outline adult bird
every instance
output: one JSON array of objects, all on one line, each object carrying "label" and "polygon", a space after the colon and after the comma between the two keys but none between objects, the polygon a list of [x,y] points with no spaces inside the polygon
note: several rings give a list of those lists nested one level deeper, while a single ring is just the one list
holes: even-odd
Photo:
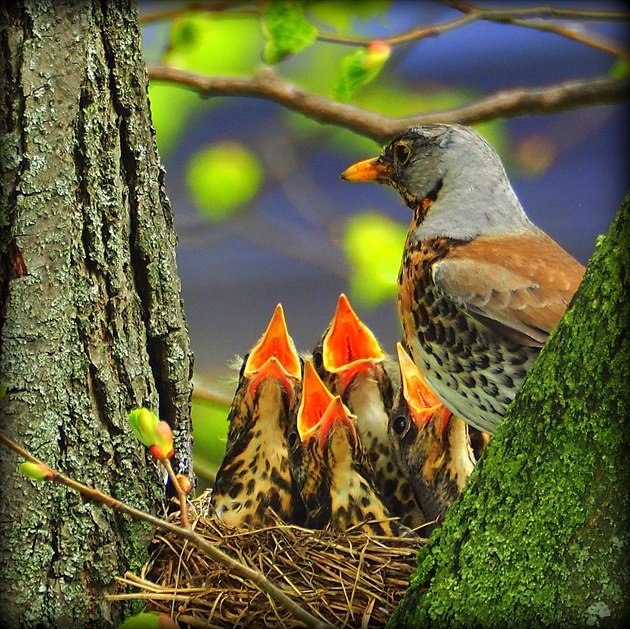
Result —
[{"label": "adult bird", "polygon": [[412,485],[419,503],[429,523],[420,530],[420,534],[429,534],[464,487],[476,463],[471,444],[469,426],[450,412],[431,391],[418,368],[398,342],[397,347],[401,377],[401,386],[392,410],[388,428],[394,445],[393,454],[399,466]]},{"label": "adult bird", "polygon": [[498,155],[490,145],[472,129],[458,125],[436,124],[412,127],[392,140],[377,158],[364,160],[348,168],[340,177],[350,181],[375,181],[393,186],[414,214],[407,235],[399,278],[398,302],[404,340],[416,364],[421,368],[431,389],[450,410],[477,429],[493,433],[551,332],[564,313],[583,276],[585,268],[528,218],[511,186]]},{"label": "adult bird", "polygon": [[212,490],[211,503],[219,520],[231,527],[247,526],[256,527],[275,522],[272,511],[287,522],[303,523],[304,507],[291,472],[288,456],[287,434],[291,425],[295,424],[301,389],[301,360],[288,333],[282,306],[278,304],[265,333],[245,358],[240,373],[238,386],[228,416],[229,424],[226,451]]},{"label": "adult bird", "polygon": [[306,526],[313,528],[326,528],[341,532],[356,526],[365,526],[372,534],[394,536],[408,531],[391,517],[374,484],[373,471],[358,435],[354,418],[338,396],[331,394],[319,377],[310,362],[304,362],[303,390],[296,425],[296,431],[289,434],[290,455],[295,477],[307,512]]},{"label": "adult bird", "polygon": [[376,486],[388,509],[409,528],[415,528],[425,523],[424,516],[416,500],[412,487],[403,475],[392,455],[392,445],[387,429],[388,421],[394,395],[392,382],[385,365],[388,358],[381,348],[375,336],[354,311],[346,295],[342,293],[339,298],[333,319],[313,351],[313,362],[320,377],[333,394],[341,396],[342,400],[357,419],[356,423],[360,438],[373,467]]}]

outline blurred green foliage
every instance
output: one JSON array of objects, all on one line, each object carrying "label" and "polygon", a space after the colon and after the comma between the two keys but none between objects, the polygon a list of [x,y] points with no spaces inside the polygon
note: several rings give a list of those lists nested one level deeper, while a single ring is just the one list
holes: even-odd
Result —
[{"label": "blurred green foliage", "polygon": [[192,155],[187,166],[186,179],[192,196],[199,210],[205,218],[215,222],[224,220],[246,204],[258,193],[264,178],[263,169],[256,155],[245,146],[232,140],[213,144]]},{"label": "blurred green foliage", "polygon": [[248,75],[253,73],[260,64],[260,52],[263,42],[258,16],[248,14],[212,13],[188,13],[173,21],[167,49],[162,60],[165,65],[210,75]]},{"label": "blurred green foliage", "polygon": [[[264,42],[258,17],[247,14],[232,15],[224,13],[197,13],[191,12],[173,20],[168,36],[168,42],[161,61],[165,65],[212,76],[244,76],[253,74],[261,64],[260,52]],[[185,129],[194,121],[194,114],[215,106],[215,101],[202,99],[194,92],[175,86],[152,81],[149,88],[152,115],[158,146],[163,157],[169,154]]]},{"label": "blurred green foliage", "polygon": [[627,59],[617,59],[613,65],[612,65],[609,73],[611,77],[619,79],[627,77],[630,73],[630,61]]},{"label": "blurred green foliage", "polygon": [[315,20],[331,26],[338,31],[342,32],[350,30],[353,24],[357,20],[366,20],[374,16],[384,19],[391,3],[391,0],[363,0],[360,2],[348,2],[344,0],[318,0],[317,2],[313,2],[308,5],[308,12]]},{"label": "blurred green foliage", "polygon": [[351,264],[350,291],[353,301],[369,306],[377,305],[388,299],[395,298],[397,290],[397,277],[407,228],[379,213],[372,211],[355,214],[346,223],[342,241],[344,250]]},{"label": "blurred green foliage", "polygon": [[156,137],[162,157],[166,157],[174,147],[180,136],[190,123],[194,113],[203,109],[206,102],[201,100],[198,95],[191,91],[184,90],[174,85],[155,82],[151,82],[149,86],[149,96],[153,126],[156,130]]},{"label": "blurred green foliage", "polygon": [[199,478],[199,483],[197,489],[198,493],[211,484],[218,470],[225,451],[228,426],[227,418],[228,406],[193,399],[192,410],[192,418],[194,438],[194,446],[193,453],[194,457],[195,471]]}]

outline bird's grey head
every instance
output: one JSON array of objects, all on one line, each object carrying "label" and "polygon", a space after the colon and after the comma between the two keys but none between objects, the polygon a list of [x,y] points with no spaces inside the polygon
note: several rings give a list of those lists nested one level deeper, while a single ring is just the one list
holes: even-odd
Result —
[{"label": "bird's grey head", "polygon": [[418,223],[414,235],[418,240],[443,236],[467,240],[483,235],[499,235],[529,231],[533,228],[511,186],[499,157],[493,148],[474,130],[458,125],[434,124],[410,128],[390,142],[376,161],[383,165],[382,175],[376,178],[382,183],[388,183],[398,190],[406,203],[418,213]]}]

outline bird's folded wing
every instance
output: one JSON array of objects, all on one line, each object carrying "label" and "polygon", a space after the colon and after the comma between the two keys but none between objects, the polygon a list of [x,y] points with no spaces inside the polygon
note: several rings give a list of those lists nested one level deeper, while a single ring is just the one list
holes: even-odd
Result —
[{"label": "bird's folded wing", "polygon": [[522,344],[536,347],[544,345],[549,334],[561,318],[583,276],[584,268],[547,235],[497,238],[481,238],[454,249],[433,267],[433,277],[437,288],[466,309],[469,314],[494,332]]}]

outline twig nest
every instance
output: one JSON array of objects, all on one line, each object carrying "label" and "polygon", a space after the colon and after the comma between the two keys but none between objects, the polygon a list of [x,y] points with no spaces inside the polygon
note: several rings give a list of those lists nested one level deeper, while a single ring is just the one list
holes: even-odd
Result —
[{"label": "twig nest", "polygon": [[[209,542],[263,573],[312,614],[338,627],[375,628],[384,626],[408,585],[418,549],[426,540],[421,538],[375,536],[360,529],[339,533],[323,530],[311,530],[280,522],[258,530],[226,529],[209,514],[209,492],[193,501],[190,517],[193,528]],[[150,610],[171,614],[181,626],[214,628],[303,627],[299,621],[251,583],[235,575],[187,542],[172,535],[157,532],[151,557],[138,576],[128,574],[120,581],[140,589],[140,593],[128,594],[129,598],[144,598]]]}]

